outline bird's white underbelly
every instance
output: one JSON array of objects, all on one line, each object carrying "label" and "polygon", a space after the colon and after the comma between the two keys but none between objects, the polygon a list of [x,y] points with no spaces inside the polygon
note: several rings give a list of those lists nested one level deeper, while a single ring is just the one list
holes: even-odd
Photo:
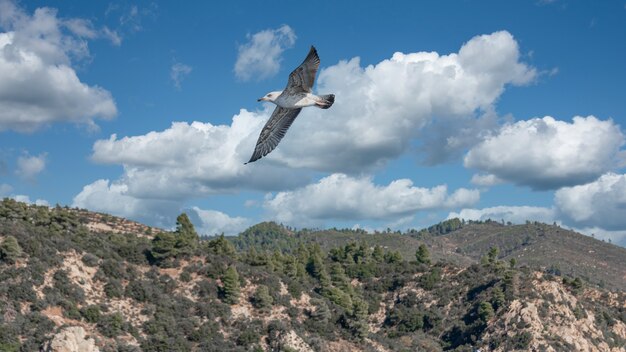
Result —
[{"label": "bird's white underbelly", "polygon": [[315,105],[319,99],[317,96],[310,93],[301,93],[303,94],[289,95],[285,95],[283,94],[274,102],[278,105],[284,108],[288,108],[292,109],[297,108],[301,108]]}]

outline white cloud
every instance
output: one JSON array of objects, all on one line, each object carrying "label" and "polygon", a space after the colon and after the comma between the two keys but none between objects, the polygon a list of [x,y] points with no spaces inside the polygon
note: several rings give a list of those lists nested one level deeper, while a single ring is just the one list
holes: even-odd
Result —
[{"label": "white cloud", "polygon": [[474,174],[472,177],[470,182],[475,185],[482,186],[491,186],[499,184],[503,182],[503,181],[496,176],[492,174]]},{"label": "white cloud", "polygon": [[45,168],[46,164],[46,153],[43,153],[37,156],[31,156],[27,154],[23,156],[18,157],[17,162],[17,168],[15,172],[20,178],[27,180],[34,180],[38,174],[42,172]]},{"label": "white cloud", "polygon": [[622,174],[607,173],[596,180],[587,184],[559,189],[555,194],[555,203],[565,217],[576,226],[581,227],[598,227],[607,230],[623,230],[626,226],[626,175]]},{"label": "white cloud", "polygon": [[[320,75],[320,91],[334,92],[338,97],[331,110],[305,109],[276,150],[259,162],[243,167],[253,150],[258,134],[271,112],[272,106],[260,112],[239,111],[230,126],[215,126],[208,123],[174,123],[171,128],[161,132],[151,132],[145,135],[119,139],[114,135],[108,140],[97,141],[94,146],[94,161],[123,164],[127,170],[148,172],[150,168],[157,168],[177,166],[181,173],[207,180],[229,178],[235,183],[237,176],[248,175],[251,169],[278,168],[304,168],[330,172],[359,173],[383,164],[407,151],[411,142],[419,136],[420,130],[430,122],[433,116],[463,119],[474,114],[477,109],[490,109],[507,84],[520,84],[528,82],[534,77],[534,70],[518,62],[518,47],[512,36],[506,32],[497,32],[490,35],[475,37],[462,47],[459,54],[440,56],[436,53],[394,54],[393,58],[366,68],[361,68],[358,58],[341,62],[322,71]],[[464,145],[466,142],[455,142],[452,137],[449,145]],[[482,52],[482,57],[476,57],[476,51]]]},{"label": "white cloud", "polygon": [[94,211],[103,212],[136,220],[159,226],[167,227],[172,225],[174,219],[180,211],[181,204],[176,201],[153,199],[140,199],[128,195],[128,186],[122,183],[111,183],[105,179],[100,179],[88,185],[84,186],[81,192],[74,197],[72,206],[87,209]]},{"label": "white cloud", "polygon": [[496,221],[504,220],[506,222],[510,222],[518,224],[523,223],[528,220],[531,221],[537,221],[547,223],[555,222],[557,216],[556,211],[552,208],[525,206],[497,206],[480,209],[473,209],[469,208],[463,209],[459,212],[452,212],[448,215],[448,219],[455,218],[459,218],[467,220],[482,221],[490,219]]},{"label": "white cloud", "polygon": [[175,63],[171,68],[170,73],[170,77],[175,87],[180,90],[181,88],[181,84],[183,79],[192,72],[192,67],[181,63]]},{"label": "white cloud", "polygon": [[[391,58],[374,65],[362,67],[358,58],[340,62],[321,71],[318,81],[318,91],[323,94],[333,92],[336,96],[335,104],[330,110],[304,109],[279,147],[269,157],[294,167],[303,167],[332,172],[358,172],[384,164],[388,160],[395,158],[411,148],[411,143],[423,135],[429,135],[431,131],[423,129],[432,124],[439,134],[437,139],[419,138],[427,144],[420,147],[422,151],[431,154],[424,157],[434,163],[446,159],[448,154],[454,154],[477,141],[478,129],[471,124],[478,123],[482,129],[494,125],[494,117],[489,112],[507,84],[525,84],[531,82],[536,74],[535,70],[520,62],[518,44],[509,33],[504,31],[475,37],[461,47],[458,54],[440,55],[434,52],[396,53]],[[481,118],[474,118],[480,112]]]},{"label": "white cloud", "polygon": [[396,180],[385,186],[375,185],[369,177],[355,178],[342,174],[333,174],[322,179],[318,182],[292,191],[280,192],[266,200],[264,204],[265,209],[269,211],[270,217],[284,223],[301,225],[311,221],[331,219],[342,220],[382,220],[402,218],[422,210],[459,207],[473,204],[479,200],[479,194],[478,190],[459,189],[449,195],[445,185],[428,188],[415,187],[411,181],[407,179]]},{"label": "white cloud", "polygon": [[469,151],[465,158],[465,167],[475,168],[504,180],[536,189],[554,189],[589,182],[619,165],[621,156],[620,148],[626,141],[619,127],[611,120],[602,121],[592,116],[586,117],[574,117],[572,123],[558,121],[550,116],[504,125],[497,134],[489,137]]},{"label": "white cloud", "polygon": [[[407,54],[395,53],[392,58],[363,68],[358,58],[340,62],[321,71],[318,82],[320,93],[336,93],[337,99],[331,110],[305,109],[276,150],[267,157],[255,163],[242,165],[249,159],[261,129],[273,110],[273,105],[263,105],[263,110],[252,112],[243,109],[234,116],[230,125],[176,122],[170,128],[141,135],[119,138],[115,135],[94,144],[92,159],[98,163],[118,164],[124,167],[124,174],[114,184],[126,186],[125,195],[141,201],[153,199],[182,201],[190,198],[243,190],[282,191],[304,186],[316,172],[363,174],[408,151],[434,117],[468,127],[448,130],[447,152],[451,153],[464,148],[474,140],[471,124],[477,120],[481,127],[494,125],[493,105],[508,84],[526,84],[536,76],[535,70],[520,62],[518,44],[508,32],[498,32],[488,35],[478,36],[463,45],[459,52],[442,56],[431,51]],[[450,204],[467,195],[460,191],[446,198]]]},{"label": "white cloud", "polygon": [[[87,43],[83,38],[88,38],[92,33],[86,22],[81,20],[59,20],[56,15],[56,10],[48,8],[37,8],[32,17],[9,1],[0,0],[0,26],[8,31],[0,33],[0,112],[0,130],[11,129],[19,131],[32,131],[44,125],[55,122],[72,122],[93,125],[93,118],[113,118],[117,112],[115,104],[109,92],[97,86],[88,86],[80,81],[71,65],[71,59],[82,59],[89,55]],[[69,28],[69,33],[64,33],[63,28]]]},{"label": "white cloud", "polygon": [[584,228],[574,228],[571,230],[593,237],[597,239],[606,241],[626,248],[626,230],[609,231],[598,227],[586,227]]},{"label": "white cloud", "polygon": [[15,195],[10,197],[14,199],[14,200],[28,204],[34,204],[40,206],[49,206],[49,202],[43,199],[38,199],[34,202],[31,201],[29,196],[25,195]]},{"label": "white cloud", "polygon": [[575,231],[588,235],[594,234],[597,239],[611,240],[615,244],[626,246],[626,217],[626,175],[607,173],[597,180],[587,184],[571,187],[562,188],[556,191],[554,199],[554,206],[550,208],[527,206],[499,206],[481,209],[463,209],[459,212],[451,212],[447,218],[462,218],[468,220],[484,220],[491,219],[497,221],[503,220],[521,224],[527,220],[548,223],[556,222],[571,228]]},{"label": "white cloud", "polygon": [[279,71],[282,59],[281,56],[285,49],[293,47],[296,39],[295,33],[288,25],[284,25],[277,29],[269,29],[258,32],[252,35],[248,34],[248,42],[239,46],[237,60],[234,67],[235,75],[240,79],[245,80],[249,80],[253,78],[257,80],[265,79],[274,75]]},{"label": "white cloud", "polygon": [[170,128],[160,132],[150,132],[145,135],[118,139],[114,134],[110,139],[97,141],[94,145],[93,160],[100,163],[124,164],[124,174],[119,182],[127,185],[127,194],[140,198],[176,199],[249,189],[260,190],[278,190],[306,184],[308,177],[300,170],[295,170],[269,162],[244,165],[252,153],[258,134],[269,114],[267,110],[258,113],[241,110],[239,114],[234,116],[230,126],[196,122],[189,124],[182,122],[174,122]]},{"label": "white cloud", "polygon": [[43,199],[38,199],[33,202],[28,195],[20,195],[10,194],[13,190],[12,186],[8,184],[0,184],[0,199],[7,197],[23,203],[40,205],[41,206],[49,206],[49,202]]},{"label": "white cloud", "polygon": [[191,214],[192,220],[196,220],[196,215],[199,221],[198,232],[202,234],[211,235],[224,233],[226,235],[236,235],[251,225],[251,221],[249,219],[242,217],[231,217],[222,212],[213,210],[206,210],[196,207],[191,208],[195,214]]}]

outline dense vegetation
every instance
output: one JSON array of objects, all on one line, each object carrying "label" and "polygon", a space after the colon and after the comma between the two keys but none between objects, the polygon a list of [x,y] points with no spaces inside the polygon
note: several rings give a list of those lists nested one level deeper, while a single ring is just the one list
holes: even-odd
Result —
[{"label": "dense vegetation", "polygon": [[[360,232],[334,230],[337,235],[330,244],[313,241],[309,230],[294,231],[272,223],[257,224],[235,238],[215,237],[201,240],[185,213],[178,217],[176,231],[157,233],[153,236],[125,233],[94,233],[89,231],[80,212],[65,208],[32,206],[5,199],[0,206],[0,351],[35,351],[64,324],[86,325],[102,351],[289,351],[295,348],[288,338],[292,332],[315,351],[327,351],[342,345],[358,350],[371,350],[376,346],[392,351],[441,350],[471,351],[478,345],[507,350],[527,348],[531,342],[530,332],[521,327],[511,335],[498,333],[497,329],[514,302],[534,297],[537,293],[531,282],[538,280],[535,272],[512,261],[503,261],[501,253],[496,246],[484,252],[482,261],[463,267],[441,259],[441,254],[433,255],[426,240],[413,247],[409,257],[402,251],[372,243],[389,234],[367,235]],[[566,293],[579,297],[576,309],[581,318],[592,313],[600,320],[603,341],[611,347],[623,345],[626,341],[613,331],[613,327],[626,321],[626,313],[623,308],[583,298],[586,282],[577,277],[553,277],[554,273],[540,279],[563,283]],[[455,222],[425,231],[439,237],[462,226]],[[549,343],[557,349],[570,346],[561,337],[555,336]]]}]

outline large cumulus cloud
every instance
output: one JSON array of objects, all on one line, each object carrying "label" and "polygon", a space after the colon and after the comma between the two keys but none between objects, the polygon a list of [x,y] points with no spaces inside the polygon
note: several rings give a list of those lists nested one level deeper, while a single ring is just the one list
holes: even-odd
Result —
[{"label": "large cumulus cloud", "polygon": [[490,136],[470,150],[464,160],[466,167],[478,169],[499,179],[540,190],[553,189],[590,182],[606,172],[618,167],[623,157],[620,149],[626,141],[620,127],[611,120],[601,120],[593,116],[583,117],[577,116],[570,122],[557,120],[552,117],[546,117],[517,122],[503,126],[498,132]]},{"label": "large cumulus cloud", "polygon": [[10,129],[25,132],[32,131],[53,122],[70,122],[93,125],[95,118],[109,119],[117,114],[116,106],[110,93],[101,87],[88,85],[81,82],[72,66],[72,59],[81,59],[89,55],[86,39],[92,38],[94,34],[86,21],[78,19],[62,20],[57,17],[56,10],[49,8],[38,8],[31,17],[12,2],[2,0],[0,4],[0,26],[7,31],[0,33],[0,112],[0,131]]}]

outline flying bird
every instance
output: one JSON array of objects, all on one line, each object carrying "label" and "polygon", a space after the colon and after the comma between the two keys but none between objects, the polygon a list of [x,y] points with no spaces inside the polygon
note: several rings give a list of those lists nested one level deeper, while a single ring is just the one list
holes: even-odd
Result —
[{"label": "flying bird", "polygon": [[311,46],[309,53],[301,65],[290,73],[286,88],[282,91],[274,91],[267,94],[257,101],[268,101],[277,105],[270,118],[263,128],[258,139],[253,153],[250,159],[246,164],[253,162],[265,156],[274,150],[300,112],[304,107],[313,106],[323,109],[328,109],[334,104],[334,94],[320,95],[320,96],[312,94],[312,88],[320,62],[319,57],[315,48]]}]

